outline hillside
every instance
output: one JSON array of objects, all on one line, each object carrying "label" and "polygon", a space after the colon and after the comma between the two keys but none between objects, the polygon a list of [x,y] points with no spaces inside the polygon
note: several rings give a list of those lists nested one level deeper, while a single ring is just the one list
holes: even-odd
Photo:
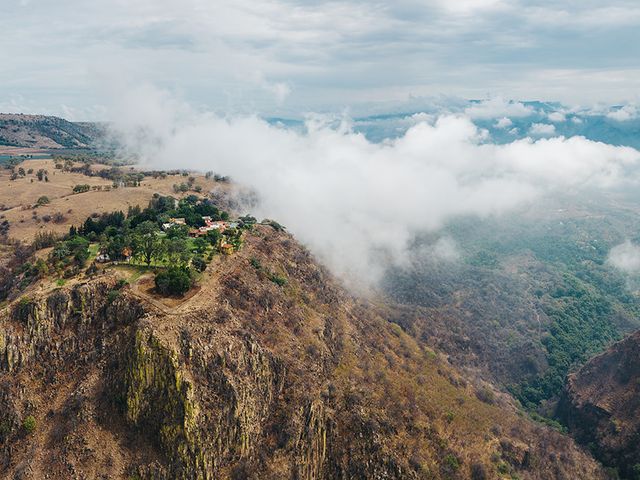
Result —
[{"label": "hillside", "polygon": [[[424,258],[407,268],[392,270],[384,281],[388,302],[395,303],[388,316],[420,340],[447,353],[458,367],[478,372],[510,391],[526,408],[552,416],[554,403],[559,398],[567,375],[626,334],[640,328],[638,317],[640,299],[628,287],[626,278],[606,263],[608,251],[623,240],[634,237],[638,208],[611,198],[602,198],[596,203],[573,198],[539,204],[536,208],[498,219],[460,219],[450,224],[442,235],[454,242],[459,251],[459,258],[452,262]],[[435,241],[427,237],[416,241],[416,258]]]},{"label": "hillside", "polygon": [[597,456],[607,465],[618,468],[623,478],[637,479],[640,472],[640,331],[615,344],[604,353],[594,358],[576,373],[569,376],[568,382],[559,409],[559,414],[579,441],[591,448]]},{"label": "hillside", "polygon": [[54,149],[63,148],[87,148],[101,135],[100,127],[95,124],[87,123],[74,123],[57,117],[40,115],[6,114],[0,114],[0,145],[21,147]]},{"label": "hillside", "polygon": [[[442,358],[387,321],[375,306],[351,296],[289,235],[264,225],[247,233],[243,248],[235,255],[218,257],[207,271],[196,294],[179,304],[161,305],[139,289],[117,282],[123,273],[115,268],[93,278],[82,276],[61,288],[46,280],[33,285],[0,314],[0,426],[0,466],[5,478],[51,478],[248,478],[263,479],[398,478],[533,478],[604,478],[599,466],[567,437],[520,416],[507,397],[462,376]],[[272,281],[274,272],[286,281]]]}]

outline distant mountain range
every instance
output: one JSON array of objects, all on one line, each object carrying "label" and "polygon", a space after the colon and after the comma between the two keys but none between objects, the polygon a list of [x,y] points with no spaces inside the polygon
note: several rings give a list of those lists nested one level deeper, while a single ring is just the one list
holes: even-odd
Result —
[{"label": "distant mountain range", "polygon": [[[612,107],[601,111],[579,110],[572,110],[557,103],[532,101],[516,103],[521,110],[515,115],[510,115],[509,111],[477,112],[484,104],[480,101],[467,101],[459,104],[407,105],[403,109],[370,115],[356,115],[352,120],[352,129],[366,136],[370,141],[378,142],[403,136],[407,130],[420,122],[432,122],[438,117],[444,115],[468,115],[476,126],[487,132],[486,142],[504,144],[529,137],[535,140],[557,136],[571,137],[582,136],[590,140],[640,149],[640,117],[631,116],[627,119],[621,120],[610,114],[622,107]],[[272,117],[265,119],[272,124],[301,131],[305,129],[304,119]],[[335,124],[339,123],[340,119],[336,119]]]},{"label": "distant mountain range", "polygon": [[60,148],[88,148],[102,135],[102,127],[96,123],[88,123],[72,122],[53,116],[14,114],[0,114],[0,145],[22,147],[55,149]]}]

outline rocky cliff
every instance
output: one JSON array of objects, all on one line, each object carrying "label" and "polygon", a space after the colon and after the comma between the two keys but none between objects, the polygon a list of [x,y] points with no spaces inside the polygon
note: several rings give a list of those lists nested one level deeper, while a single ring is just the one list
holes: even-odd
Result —
[{"label": "rocky cliff", "polygon": [[514,408],[506,396],[464,378],[437,353],[420,344],[384,318],[375,306],[352,297],[289,236],[265,225],[248,235],[243,250],[220,261],[202,280],[201,290],[182,304],[170,308],[152,301],[107,275],[49,291],[35,291],[0,311],[0,474],[3,478],[274,479],[375,479],[604,478],[600,467],[567,437],[529,421]]},{"label": "rocky cliff", "polygon": [[640,331],[611,347],[606,353],[594,358],[576,373],[569,376],[564,396],[559,407],[559,413],[577,439],[582,443],[589,446],[604,463],[618,469],[623,478],[640,478]]}]

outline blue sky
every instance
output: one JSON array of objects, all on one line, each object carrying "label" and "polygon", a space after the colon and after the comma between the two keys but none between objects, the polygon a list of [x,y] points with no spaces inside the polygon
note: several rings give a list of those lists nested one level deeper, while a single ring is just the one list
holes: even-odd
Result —
[{"label": "blue sky", "polygon": [[198,108],[217,111],[293,116],[312,111],[341,111],[347,108],[358,114],[384,110],[384,105],[408,105],[430,99],[503,97],[512,99],[560,101],[568,105],[620,104],[637,101],[640,84],[640,2],[628,0],[421,0],[372,1],[246,0],[0,0],[0,110],[53,113],[76,119],[100,119],[106,115],[105,106],[119,86],[147,82],[169,90]]}]

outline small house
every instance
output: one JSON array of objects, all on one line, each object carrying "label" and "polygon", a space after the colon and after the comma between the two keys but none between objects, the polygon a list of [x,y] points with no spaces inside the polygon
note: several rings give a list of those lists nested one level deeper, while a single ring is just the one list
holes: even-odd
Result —
[{"label": "small house", "polygon": [[234,249],[233,245],[232,245],[228,243],[223,243],[220,247],[221,252],[227,255],[229,255],[233,253]]},{"label": "small house", "polygon": [[100,263],[105,263],[110,261],[110,258],[108,254],[106,253],[99,253],[96,257],[96,261]]}]

